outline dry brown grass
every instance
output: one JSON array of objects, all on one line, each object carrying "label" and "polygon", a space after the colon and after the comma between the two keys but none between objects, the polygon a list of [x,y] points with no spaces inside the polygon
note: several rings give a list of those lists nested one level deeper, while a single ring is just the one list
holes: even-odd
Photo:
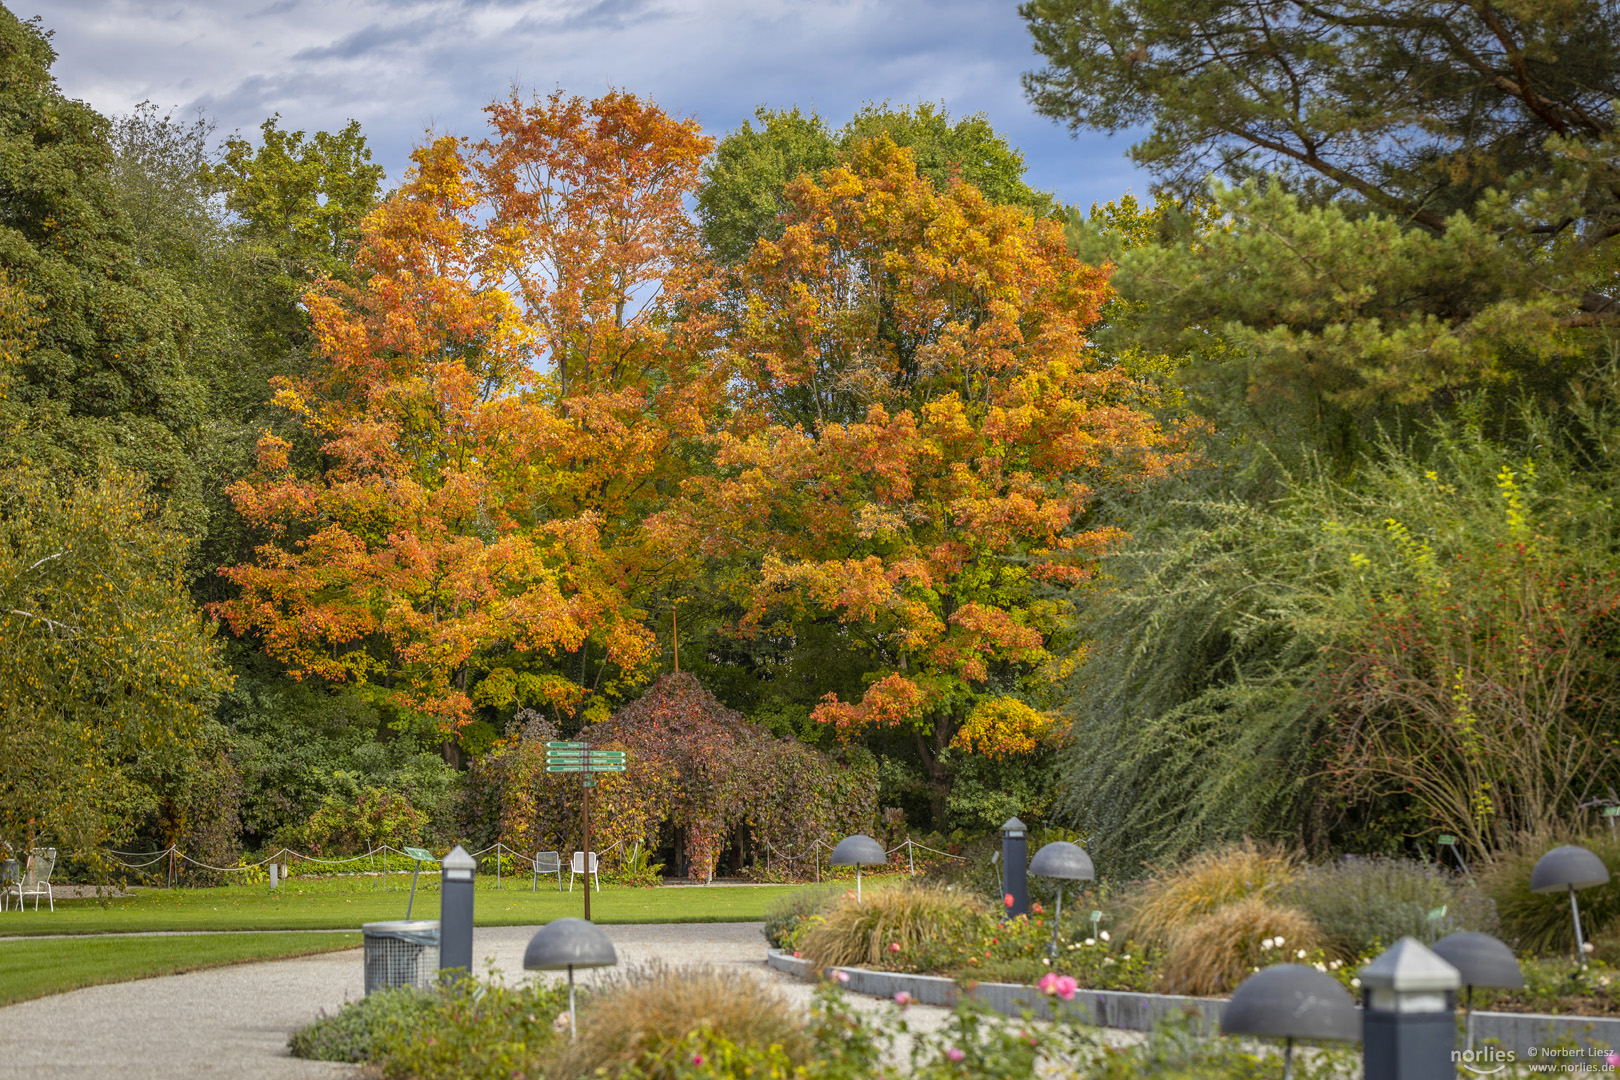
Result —
[{"label": "dry brown grass", "polygon": [[925,940],[959,936],[960,928],[989,914],[987,905],[961,892],[936,886],[909,884],[867,892],[859,902],[851,894],[841,898],[823,913],[822,921],[810,928],[799,942],[799,950],[817,972],[829,967],[878,963],[891,944],[898,943],[908,956]]},{"label": "dry brown grass", "polygon": [[1129,910],[1124,927],[1125,933],[1139,942],[1168,946],[1180,934],[1224,906],[1253,896],[1268,897],[1300,872],[1301,862],[1297,856],[1279,847],[1246,843],[1203,852],[1176,866],[1157,870],[1148,880],[1136,887],[1127,902]]},{"label": "dry brown grass", "polygon": [[802,1015],[779,991],[748,970],[705,966],[674,966],[656,962],[636,966],[597,984],[580,1009],[578,1043],[560,1045],[557,1058],[546,1068],[548,1077],[593,1077],[601,1070],[614,1077],[629,1066],[638,1066],[649,1080],[665,1075],[658,1063],[668,1057],[668,1052],[691,1034],[703,1030],[741,1046],[779,1046],[795,1065],[809,1064],[813,1053]]},{"label": "dry brown grass", "polygon": [[[1227,993],[1256,968],[1280,962],[1297,962],[1297,950],[1309,952],[1321,945],[1322,935],[1304,911],[1270,902],[1263,896],[1253,894],[1227,904],[1179,929],[1173,937],[1160,976],[1160,989],[1169,993],[1208,995]],[[1281,946],[1263,947],[1264,940],[1282,938]]]}]

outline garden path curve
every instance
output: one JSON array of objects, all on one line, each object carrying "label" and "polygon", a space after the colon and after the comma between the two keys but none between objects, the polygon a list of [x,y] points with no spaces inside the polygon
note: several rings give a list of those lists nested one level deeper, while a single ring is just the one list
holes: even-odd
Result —
[{"label": "garden path curve", "polygon": [[[125,1080],[167,1080],[174,1077],[256,1080],[327,1080],[359,1076],[355,1066],[294,1060],[286,1051],[288,1033],[364,993],[359,949],[316,956],[261,962],[83,989],[0,1008],[0,1071],[14,1080],[52,1080],[113,1075]],[[623,964],[656,959],[678,964],[700,962],[749,967],[808,1008],[811,988],[765,967],[762,923],[605,925]],[[510,982],[523,978],[522,952],[537,927],[490,927],[475,931],[474,956],[481,973],[491,962]],[[913,1025],[933,1026],[943,1021],[944,1010],[919,1008],[912,1010]],[[857,1007],[876,1010],[882,1003],[852,995]]]}]

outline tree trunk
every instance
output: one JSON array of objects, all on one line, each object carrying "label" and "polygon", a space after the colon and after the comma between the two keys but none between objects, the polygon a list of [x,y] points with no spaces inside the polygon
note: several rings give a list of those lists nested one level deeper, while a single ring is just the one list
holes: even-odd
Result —
[{"label": "tree trunk", "polygon": [[928,781],[930,809],[933,828],[940,833],[947,832],[947,802],[952,786],[953,778],[941,759],[942,752],[948,744],[943,721],[936,721],[932,742],[920,730],[916,731],[917,745]]}]

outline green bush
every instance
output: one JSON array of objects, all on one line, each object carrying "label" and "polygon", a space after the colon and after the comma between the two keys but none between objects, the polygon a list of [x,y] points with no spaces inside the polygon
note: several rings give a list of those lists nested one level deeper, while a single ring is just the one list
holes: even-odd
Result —
[{"label": "green bush", "polygon": [[1603,862],[1611,874],[1610,883],[1580,891],[1578,897],[1585,936],[1592,941],[1620,923],[1620,842],[1604,831],[1581,837],[1526,837],[1509,849],[1499,853],[1479,874],[1482,891],[1493,900],[1500,923],[1500,937],[1520,953],[1531,955],[1572,954],[1575,946],[1568,894],[1534,894],[1529,890],[1533,867],[1543,854],[1561,844],[1571,843],[1591,849]]},{"label": "green bush", "polygon": [[[1347,960],[1376,953],[1406,935],[1426,942],[1459,930],[1497,932],[1496,904],[1477,885],[1431,865],[1387,857],[1364,857],[1308,867],[1302,876],[1281,887],[1278,900],[1305,912],[1329,939],[1337,956]],[[1431,927],[1427,914],[1444,906],[1446,915]]]},{"label": "green bush", "polygon": [[808,919],[820,913],[845,891],[842,885],[825,884],[820,886],[798,889],[772,902],[765,910],[764,935],[771,948],[792,949],[800,931]]},{"label": "green bush", "polygon": [[437,1015],[440,1005],[438,994],[409,987],[401,987],[378,991],[348,1004],[332,1015],[323,1015],[313,1023],[293,1033],[288,1042],[293,1056],[306,1059],[357,1063],[373,1060],[379,1056],[385,1041]]}]

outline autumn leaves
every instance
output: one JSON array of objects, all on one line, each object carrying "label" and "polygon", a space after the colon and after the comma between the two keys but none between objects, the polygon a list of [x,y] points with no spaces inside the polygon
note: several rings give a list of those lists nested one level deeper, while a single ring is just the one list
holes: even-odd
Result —
[{"label": "autumn leaves", "polygon": [[[710,260],[687,212],[711,143],[698,128],[626,93],[587,101],[557,95],[490,106],[491,135],[479,143],[443,137],[418,150],[408,182],[367,219],[354,284],[326,280],[307,296],[323,362],[280,388],[279,402],[318,438],[320,453],[298,457],[274,434],[261,443],[258,469],[232,491],[238,509],[264,536],[253,560],[224,570],[241,592],[217,611],[301,674],[376,682],[452,727],[470,716],[491,655],[521,655],[529,677],[493,680],[568,714],[653,675],[659,662],[647,601],[654,590],[724,566],[739,633],[786,634],[803,618],[836,618],[869,675],[864,698],[826,701],[817,717],[854,734],[867,724],[912,725],[934,759],[972,718],[966,749],[1016,753],[1052,729],[1039,706],[1067,611],[1037,584],[1080,580],[1114,535],[1084,521],[1097,489],[1164,468],[1175,448],[1141,404],[1138,386],[1086,345],[1107,293],[1106,274],[1071,257],[1057,224],[990,201],[968,185],[919,179],[910,154],[884,139],[858,145],[842,164],[789,185],[785,231],[730,268]],[[589,645],[607,658],[609,678],[573,678],[557,661]]]}]

